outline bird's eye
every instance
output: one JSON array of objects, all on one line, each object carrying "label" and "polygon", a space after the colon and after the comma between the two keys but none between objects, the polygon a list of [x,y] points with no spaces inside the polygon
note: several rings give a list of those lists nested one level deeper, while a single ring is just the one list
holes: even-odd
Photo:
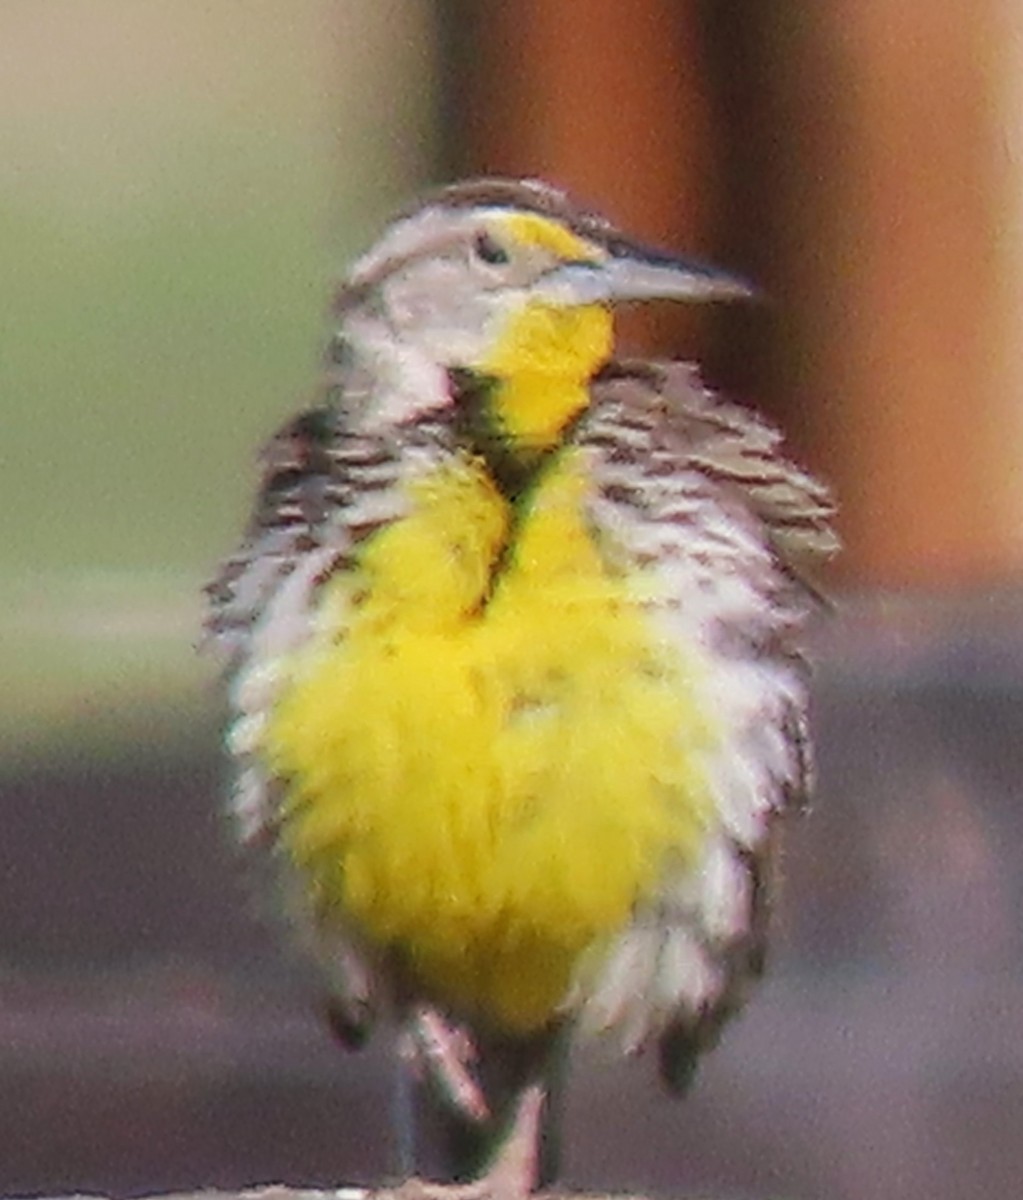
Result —
[{"label": "bird's eye", "polygon": [[476,257],[483,262],[492,265],[501,265],[509,262],[509,255],[506,249],[488,232],[481,232],[476,236],[473,247]]}]

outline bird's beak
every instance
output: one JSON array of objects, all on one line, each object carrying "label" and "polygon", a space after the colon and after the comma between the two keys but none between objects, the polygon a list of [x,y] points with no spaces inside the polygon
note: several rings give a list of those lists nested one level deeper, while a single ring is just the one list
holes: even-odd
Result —
[{"label": "bird's beak", "polygon": [[647,300],[660,298],[694,302],[721,300],[748,299],[756,296],[756,289],[739,277],[700,262],[671,256],[616,237],[609,245],[607,255],[604,259],[567,262],[556,267],[540,281],[537,290],[541,298],[560,306]]}]

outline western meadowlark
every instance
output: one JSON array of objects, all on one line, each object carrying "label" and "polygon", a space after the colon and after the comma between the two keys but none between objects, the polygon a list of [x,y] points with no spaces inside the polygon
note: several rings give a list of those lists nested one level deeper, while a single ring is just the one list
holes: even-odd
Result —
[{"label": "western meadowlark", "polygon": [[345,1043],[359,1045],[381,1011],[403,1023],[417,1068],[411,1090],[426,1115],[431,1171],[466,1180],[492,1164],[486,1184],[517,1194],[554,1175],[557,1072],[573,1029],[618,1030],[629,1053],[654,1045],[667,1087],[680,1091],[761,968],[772,828],[778,815],[803,801],[810,781],[805,666],[794,643],[816,596],[801,575],[835,550],[828,491],[780,456],[776,430],[707,392],[691,365],[613,360],[611,306],[620,300],[731,298],[748,290],[727,274],[644,248],[541,183],[491,180],[453,185],[396,219],[338,289],[323,396],[268,443],[261,491],[245,540],[211,587],[210,629],[229,657],[233,714],[228,740],[237,765],[232,807],[241,841],[268,852],[289,916],[327,979],[331,1025]]}]

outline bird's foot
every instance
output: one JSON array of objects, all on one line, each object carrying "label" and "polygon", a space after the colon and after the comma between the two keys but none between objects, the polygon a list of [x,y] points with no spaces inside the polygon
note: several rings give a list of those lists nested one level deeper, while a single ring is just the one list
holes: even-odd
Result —
[{"label": "bird's foot", "polygon": [[464,1184],[442,1184],[415,1178],[410,1179],[389,1195],[396,1200],[529,1200],[537,1181],[539,1127],[544,1100],[544,1090],[538,1085],[531,1085],[522,1095],[512,1128],[487,1171],[480,1178]]}]

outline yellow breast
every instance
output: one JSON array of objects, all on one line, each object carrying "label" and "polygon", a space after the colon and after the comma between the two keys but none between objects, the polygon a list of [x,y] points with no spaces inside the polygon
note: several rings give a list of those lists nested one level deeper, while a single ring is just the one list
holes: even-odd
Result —
[{"label": "yellow breast", "polygon": [[585,521],[585,462],[570,449],[553,461],[515,513],[477,462],[467,457],[416,487],[411,515],[371,539],[356,571],[332,581],[322,593],[321,631],[292,664],[291,676],[270,723],[265,749],[272,770],[289,782],[281,845],[306,879],[321,918],[336,916],[392,950],[428,993],[510,1031],[528,1031],[548,1021],[561,1003],[579,966],[627,922],[635,906],[655,888],[668,860],[689,859],[699,846],[710,803],[699,764],[709,735],[694,702],[695,683],[680,648],[659,643],[638,602],[640,582],[608,569]]}]

